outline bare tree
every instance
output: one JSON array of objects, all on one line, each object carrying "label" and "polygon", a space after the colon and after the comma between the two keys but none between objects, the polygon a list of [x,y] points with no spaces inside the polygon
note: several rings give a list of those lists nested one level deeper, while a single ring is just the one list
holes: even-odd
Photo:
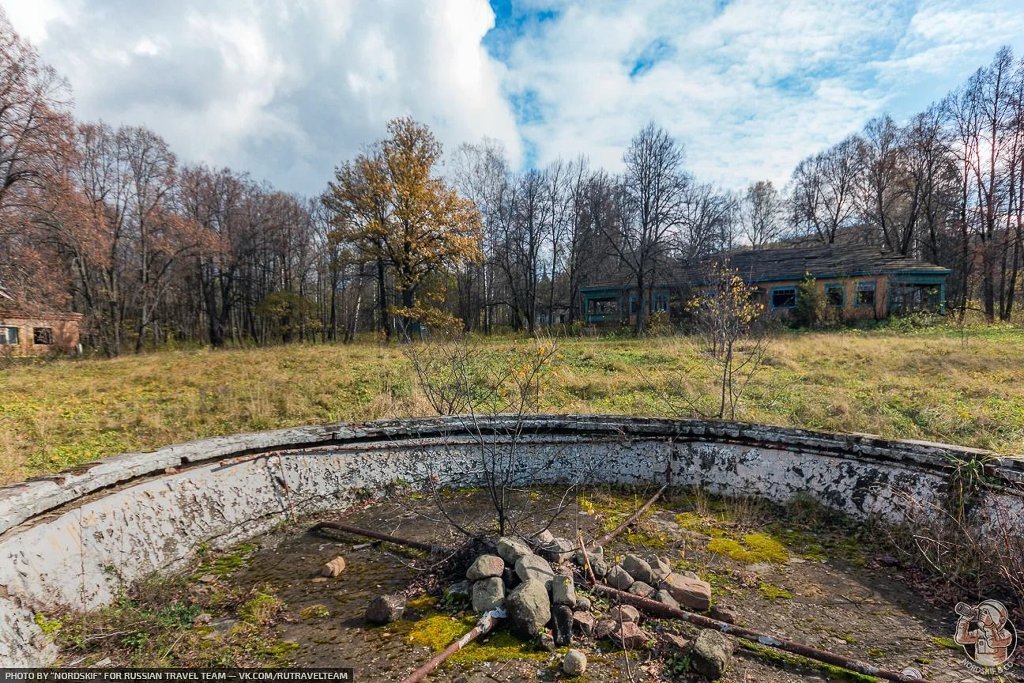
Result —
[{"label": "bare tree", "polygon": [[834,244],[840,230],[848,226],[854,214],[855,185],[858,171],[857,158],[857,140],[851,137],[825,151],[802,161],[793,172],[791,206],[794,224],[804,232],[827,244]]},{"label": "bare tree", "polygon": [[761,249],[767,244],[781,238],[783,231],[784,203],[778,192],[770,180],[762,180],[750,184],[743,195],[740,208],[740,220],[744,235],[754,249]]}]

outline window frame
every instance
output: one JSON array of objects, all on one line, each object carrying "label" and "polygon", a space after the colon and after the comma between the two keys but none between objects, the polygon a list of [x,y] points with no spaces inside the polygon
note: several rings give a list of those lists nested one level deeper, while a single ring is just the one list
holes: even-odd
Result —
[{"label": "window frame", "polygon": [[[44,346],[53,346],[55,343],[54,327],[50,326],[40,326],[38,327],[32,327],[32,333],[33,345]],[[43,333],[45,337],[49,341],[38,341],[40,337],[40,333]]]},{"label": "window frame", "polygon": [[[824,287],[825,301],[827,306],[839,309],[845,308],[845,287],[843,283],[839,282],[833,283],[825,283]],[[833,303],[830,299],[830,292],[839,292],[838,303]]]},{"label": "window frame", "polygon": [[[790,286],[786,286],[772,287],[769,291],[769,301],[772,310],[792,310],[797,308],[798,300],[798,287],[794,285]],[[775,296],[777,292],[782,292],[784,291],[788,291],[792,292],[792,299],[793,303],[790,305],[780,306],[775,304]]]},{"label": "window frame", "polygon": [[[18,326],[8,325],[0,325],[0,331],[3,331],[3,335],[0,338],[0,346],[20,346],[21,340],[20,328]],[[13,342],[11,339],[10,330],[14,330],[13,337]]]},{"label": "window frame", "polygon": [[[877,305],[877,282],[872,279],[867,281],[858,281],[855,288],[854,305],[861,308],[875,308]],[[871,292],[871,302],[866,302],[861,301],[861,293]]]}]

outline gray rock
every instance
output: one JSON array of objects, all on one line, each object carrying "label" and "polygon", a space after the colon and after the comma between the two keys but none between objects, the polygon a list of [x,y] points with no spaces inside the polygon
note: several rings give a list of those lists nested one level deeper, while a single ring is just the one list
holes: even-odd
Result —
[{"label": "gray rock", "polygon": [[365,615],[366,621],[375,624],[388,624],[401,618],[404,612],[406,601],[405,597],[400,594],[386,594],[377,597],[372,600],[368,606]]},{"label": "gray rock", "polygon": [[628,592],[643,597],[650,597],[655,593],[655,589],[644,581],[636,580],[630,587]]},{"label": "gray rock", "polygon": [[577,611],[573,613],[573,620],[574,626],[581,635],[588,637],[593,634],[595,625],[595,619],[591,613],[582,611]]},{"label": "gray rock", "polygon": [[547,632],[545,631],[537,637],[537,644],[539,648],[549,652],[554,652],[556,648],[554,638]]},{"label": "gray rock", "polygon": [[[671,564],[665,559],[654,555],[649,563],[655,578],[660,580],[669,575],[672,571]],[[656,585],[657,581],[653,581],[651,585]]]},{"label": "gray rock", "polygon": [[597,578],[605,578],[609,571],[609,566],[603,558],[596,558],[591,560],[591,568]]},{"label": "gray rock", "polygon": [[623,622],[617,625],[610,635],[612,639],[625,649],[635,650],[644,647],[650,639],[650,636],[645,632],[634,622]]},{"label": "gray rock", "polygon": [[554,626],[554,639],[556,646],[561,647],[567,646],[571,643],[572,639],[573,613],[571,607],[564,605],[557,605],[554,609],[554,614],[553,618]]},{"label": "gray rock", "polygon": [[505,566],[505,564],[501,557],[494,555],[481,555],[472,563],[466,573],[467,580],[475,581],[491,577],[501,577]]},{"label": "gray rock", "polygon": [[537,534],[534,538],[534,541],[537,546],[548,546],[555,538],[553,534],[549,529],[545,529]]},{"label": "gray rock", "polygon": [[475,612],[488,612],[499,607],[503,604],[505,596],[505,591],[504,584],[501,578],[496,576],[492,576],[475,582],[472,589],[472,607]]},{"label": "gray rock", "polygon": [[637,622],[641,619],[639,610],[631,605],[617,605],[609,610],[607,618],[615,622]]},{"label": "gray rock", "polygon": [[732,645],[722,633],[715,630],[705,629],[700,631],[693,645],[691,652],[691,661],[694,669],[701,675],[709,680],[716,680],[722,677],[728,669],[732,660]]},{"label": "gray rock", "polygon": [[677,609],[681,608],[679,604],[667,590],[661,589],[654,594],[653,599],[665,605]]},{"label": "gray rock", "polygon": [[607,637],[613,632],[619,623],[608,619],[602,619],[596,623],[593,629],[593,638],[600,639]]},{"label": "gray rock", "polygon": [[608,572],[606,578],[606,582],[611,586],[620,590],[628,590],[635,580],[625,569],[618,565],[614,565]]},{"label": "gray rock", "polygon": [[445,596],[447,600],[459,602],[469,602],[471,593],[471,583],[466,580],[462,580],[449,585],[445,590]]},{"label": "gray rock", "polygon": [[551,618],[551,612],[547,589],[543,581],[535,579],[526,579],[509,594],[505,602],[505,606],[512,629],[516,633],[527,638],[535,638],[544,631],[546,625]]},{"label": "gray rock", "polygon": [[585,596],[581,595],[576,595],[576,604],[575,606],[577,610],[589,612],[592,608],[592,603],[590,599]]},{"label": "gray rock", "polygon": [[549,563],[537,555],[529,554],[519,558],[515,564],[515,572],[521,581],[525,581],[532,579],[541,581],[546,588],[550,587],[554,574]]},{"label": "gray rock", "polygon": [[635,554],[626,555],[621,564],[622,568],[632,576],[636,581],[640,581],[649,585],[657,582],[657,578],[654,573],[650,564]]},{"label": "gray rock", "polygon": [[738,619],[738,614],[735,609],[730,606],[722,604],[713,605],[709,613],[710,617],[729,624],[736,624]]},{"label": "gray rock", "polygon": [[519,539],[512,537],[500,537],[496,544],[498,554],[508,566],[514,566],[517,561],[523,556],[532,554],[532,551],[528,545]]},{"label": "gray rock", "polygon": [[580,650],[572,649],[566,653],[562,663],[562,670],[566,675],[576,677],[585,673],[587,666],[587,658]]},{"label": "gray rock", "polygon": [[688,570],[683,571],[678,573],[687,578],[695,580],[700,580],[700,578],[695,572]]},{"label": "gray rock", "polygon": [[705,611],[710,608],[711,592],[711,585],[703,580],[689,578],[680,574],[673,573],[661,581],[660,587],[666,590],[682,605],[698,611]]},{"label": "gray rock", "polygon": [[569,561],[574,555],[575,544],[573,542],[563,538],[555,538],[549,543],[540,548],[540,554],[551,561],[557,563]]},{"label": "gray rock", "polygon": [[577,598],[572,577],[558,575],[553,578],[551,586],[552,603],[556,605],[566,605],[570,607],[575,607],[577,602]]},{"label": "gray rock", "polygon": [[663,633],[664,638],[671,646],[680,651],[688,651],[691,644],[690,640],[682,636],[672,633]]}]

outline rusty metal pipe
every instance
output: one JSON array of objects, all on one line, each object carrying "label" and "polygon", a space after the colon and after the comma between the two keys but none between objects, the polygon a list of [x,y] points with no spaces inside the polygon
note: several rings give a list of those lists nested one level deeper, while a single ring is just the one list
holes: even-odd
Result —
[{"label": "rusty metal pipe", "polygon": [[455,653],[480,636],[490,632],[505,615],[504,610],[499,609],[483,614],[473,629],[447,646],[444,650],[433,657],[405,678],[402,683],[418,683]]},{"label": "rusty metal pipe", "polygon": [[656,617],[679,619],[693,624],[701,628],[712,629],[750,641],[863,674],[901,683],[927,683],[922,679],[910,677],[900,673],[884,670],[868,663],[819,650],[815,648],[779,638],[760,632],[668,606],[653,600],[619,590],[603,584],[593,584],[592,589],[607,596],[632,605]]},{"label": "rusty metal pipe", "polygon": [[360,528],[339,522],[322,521],[312,527],[311,531],[316,532],[322,529],[329,529],[382,541],[394,544],[413,548],[433,554],[449,554],[455,551],[452,548],[401,538],[370,530]]},{"label": "rusty metal pipe", "polygon": [[636,522],[660,497],[667,488],[669,484],[665,484],[647,501],[635,513],[613,530],[607,533],[589,545],[591,549],[597,546],[603,546],[616,537],[632,524]]}]

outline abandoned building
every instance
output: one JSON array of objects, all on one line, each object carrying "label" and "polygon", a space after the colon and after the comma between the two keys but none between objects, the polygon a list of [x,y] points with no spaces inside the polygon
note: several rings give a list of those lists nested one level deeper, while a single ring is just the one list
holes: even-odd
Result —
[{"label": "abandoned building", "polygon": [[[645,293],[647,310],[653,313],[664,311],[674,320],[680,317],[690,296],[705,283],[709,265],[715,260],[723,261],[739,273],[746,283],[757,289],[759,299],[771,313],[786,318],[797,306],[800,284],[808,274],[813,277],[828,306],[843,320],[883,319],[893,314],[921,311],[940,313],[945,312],[946,280],[951,271],[935,264],[881,250],[875,245],[838,245],[737,251],[715,257],[694,267],[682,269],[671,281],[662,280]],[[642,298],[633,283],[601,283],[581,288],[581,313],[587,324],[597,325],[634,324]]]},{"label": "abandoned building", "polygon": [[37,311],[29,312],[17,306],[13,298],[0,288],[0,354],[15,356],[45,355],[52,353],[76,353],[79,349],[79,343],[81,314],[66,312]]}]

